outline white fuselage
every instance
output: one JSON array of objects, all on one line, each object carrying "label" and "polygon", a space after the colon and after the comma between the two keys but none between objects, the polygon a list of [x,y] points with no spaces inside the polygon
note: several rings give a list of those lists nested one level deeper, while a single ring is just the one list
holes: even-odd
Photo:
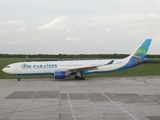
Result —
[{"label": "white fuselage", "polygon": [[116,59],[118,60],[114,60],[114,63],[110,65],[103,65],[109,62],[111,60],[86,60],[68,61],[58,61],[34,62],[21,62],[15,63],[8,65],[5,69],[4,67],[3,71],[10,74],[21,75],[38,74],[54,74],[55,71],[67,71],[69,69],[74,69],[82,67],[88,67],[97,65],[98,66],[97,68],[93,70],[88,70],[83,72],[93,73],[100,72],[107,72],[118,69],[119,68],[125,65],[128,61],[127,59]]}]

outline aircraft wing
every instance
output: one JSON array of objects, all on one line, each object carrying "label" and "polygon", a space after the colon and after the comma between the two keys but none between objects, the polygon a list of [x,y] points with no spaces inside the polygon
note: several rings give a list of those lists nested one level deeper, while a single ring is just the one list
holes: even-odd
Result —
[{"label": "aircraft wing", "polygon": [[99,65],[87,66],[80,67],[78,68],[69,69],[66,71],[74,72],[83,71],[97,69],[99,67],[113,64],[114,60],[109,61],[108,63]]}]

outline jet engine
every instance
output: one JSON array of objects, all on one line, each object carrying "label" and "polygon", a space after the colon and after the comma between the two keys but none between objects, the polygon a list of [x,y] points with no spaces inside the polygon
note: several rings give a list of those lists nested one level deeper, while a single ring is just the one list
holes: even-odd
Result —
[{"label": "jet engine", "polygon": [[68,76],[71,75],[67,73],[69,72],[64,71],[56,71],[54,74],[55,79],[63,79]]}]

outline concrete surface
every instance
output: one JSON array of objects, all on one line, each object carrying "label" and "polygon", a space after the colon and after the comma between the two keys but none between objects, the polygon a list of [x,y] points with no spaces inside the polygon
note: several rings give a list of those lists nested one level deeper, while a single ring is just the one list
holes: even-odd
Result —
[{"label": "concrete surface", "polygon": [[84,81],[78,81],[71,79],[62,80],[46,79],[22,79],[20,82],[15,79],[0,79],[0,120],[160,120],[160,76],[156,76],[154,77],[102,77],[88,78]]}]

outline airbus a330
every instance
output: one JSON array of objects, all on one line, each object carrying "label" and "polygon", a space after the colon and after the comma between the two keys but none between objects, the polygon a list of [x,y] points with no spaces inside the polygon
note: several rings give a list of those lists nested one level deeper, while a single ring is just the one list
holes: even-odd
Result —
[{"label": "airbus a330", "polygon": [[27,75],[33,75],[50,74],[54,75],[54,78],[57,79],[64,79],[69,76],[72,75],[74,75],[76,80],[83,80],[86,78],[82,75],[88,74],[101,73],[114,72],[127,69],[141,64],[149,61],[146,57],[150,44],[152,40],[150,39],[146,39],[134,52],[127,57],[123,59],[99,60],[87,60],[67,61],[51,61],[31,62],[19,62],[10,64],[5,67],[2,71],[6,73],[15,75],[17,76],[17,80],[20,81],[20,76]]}]

